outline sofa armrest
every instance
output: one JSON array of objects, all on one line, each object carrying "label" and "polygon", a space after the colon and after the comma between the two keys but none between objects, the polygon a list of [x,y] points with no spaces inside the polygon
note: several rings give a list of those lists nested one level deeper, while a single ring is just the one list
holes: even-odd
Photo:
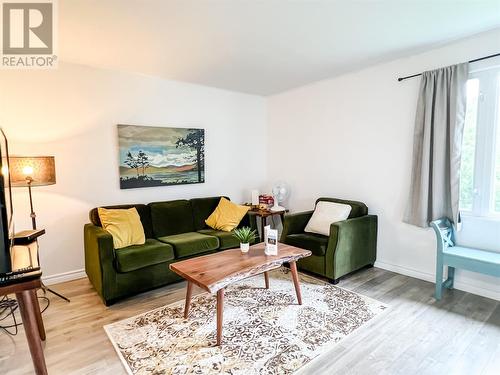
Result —
[{"label": "sofa armrest", "polygon": [[376,252],[378,217],[375,215],[367,215],[332,223],[330,227],[330,235],[326,257],[326,272],[328,277],[332,279],[336,279],[348,273],[367,265],[375,263],[376,257]]},{"label": "sofa armrest", "polygon": [[84,229],[85,270],[88,277],[100,296],[106,301],[111,299],[115,285],[116,277],[116,272],[113,266],[114,258],[114,248],[112,235],[100,227],[92,224],[85,224]]},{"label": "sofa armrest", "polygon": [[311,217],[313,212],[313,210],[308,211],[290,214],[285,214],[284,218],[282,235],[281,236],[282,242],[286,236],[292,234],[302,233]]}]

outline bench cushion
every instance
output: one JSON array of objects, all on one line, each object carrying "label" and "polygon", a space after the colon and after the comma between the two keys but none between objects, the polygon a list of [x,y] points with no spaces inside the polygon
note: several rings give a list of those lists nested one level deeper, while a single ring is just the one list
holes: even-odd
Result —
[{"label": "bench cushion", "polygon": [[217,237],[195,232],[188,232],[185,233],[168,236],[159,237],[158,240],[173,246],[176,258],[188,257],[197,254],[203,253],[207,251],[214,250],[219,248],[219,240]]},{"label": "bench cushion", "polygon": [[152,239],[147,239],[144,245],[135,245],[115,250],[115,264],[117,271],[123,273],[132,271],[149,266],[169,261],[174,259],[174,251],[171,245]]},{"label": "bench cushion", "polygon": [[315,255],[319,255],[321,256],[325,255],[329,237],[318,234],[310,233],[303,233],[299,234],[291,234],[286,236],[284,243],[301,248],[309,250]]}]

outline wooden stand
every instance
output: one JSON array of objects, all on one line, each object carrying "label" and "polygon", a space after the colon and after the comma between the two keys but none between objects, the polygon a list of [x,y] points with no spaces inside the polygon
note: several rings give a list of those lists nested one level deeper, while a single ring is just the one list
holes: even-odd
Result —
[{"label": "wooden stand", "polygon": [[0,286],[0,295],[15,294],[19,307],[29,348],[31,355],[36,375],[44,375],[48,374],[47,370],[41,341],[45,340],[46,336],[37,296],[35,291],[41,287],[41,280],[38,278],[33,280],[21,282],[5,286]]},{"label": "wooden stand", "polygon": [[253,209],[248,211],[248,214],[251,215],[255,216],[260,217],[261,221],[260,236],[261,241],[264,241],[264,228],[267,224],[267,218],[272,216],[279,215],[281,220],[282,224],[284,223],[284,217],[288,210],[278,211],[277,211]]}]

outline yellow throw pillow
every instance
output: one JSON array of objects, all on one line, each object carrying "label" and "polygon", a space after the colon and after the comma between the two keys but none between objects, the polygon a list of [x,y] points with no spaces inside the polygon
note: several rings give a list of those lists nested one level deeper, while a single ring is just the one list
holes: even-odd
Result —
[{"label": "yellow throw pillow", "polygon": [[250,207],[246,206],[238,205],[231,202],[227,198],[222,197],[218,205],[212,214],[205,221],[208,226],[214,229],[230,232],[237,227],[242,219],[248,211]]},{"label": "yellow throw pillow", "polygon": [[112,209],[98,208],[98,214],[103,228],[112,235],[113,239],[114,248],[118,249],[134,245],[141,245],[145,243],[145,238],[144,229],[140,220],[140,217],[136,208],[124,209]]}]

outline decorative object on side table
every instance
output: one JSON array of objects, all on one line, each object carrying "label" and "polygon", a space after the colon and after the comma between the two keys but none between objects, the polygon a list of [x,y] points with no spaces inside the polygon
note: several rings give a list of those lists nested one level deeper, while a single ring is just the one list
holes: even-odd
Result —
[{"label": "decorative object on side table", "polygon": [[[54,156],[32,156],[28,157],[20,156],[14,156],[9,158],[9,162],[11,182],[11,187],[28,187],[30,207],[31,211],[30,215],[32,222],[33,231],[37,229],[36,218],[36,214],[34,211],[31,187],[52,185],[56,183],[55,160]],[[41,281],[41,285],[44,292],[48,291],[61,298],[69,302],[71,301],[64,296],[47,287]]]},{"label": "decorative object on side table", "polygon": [[262,194],[260,195],[259,196],[259,201],[258,208],[262,210],[266,210],[273,206],[274,202],[274,200],[272,196],[270,195]]},{"label": "decorative object on side table", "polygon": [[255,189],[254,188],[251,192],[251,205],[252,207],[260,205],[259,204],[259,191]]},{"label": "decorative object on side table", "polygon": [[249,249],[250,245],[250,243],[254,241],[256,237],[256,231],[251,229],[250,227],[241,227],[243,228],[238,228],[234,230],[234,234],[233,234],[240,242],[240,249],[242,253],[247,253]]},{"label": "decorative object on side table", "polygon": [[118,125],[120,189],[201,183],[205,182],[205,160],[204,156],[205,146],[205,133],[204,129],[122,125]]},{"label": "decorative object on side table", "polygon": [[290,189],[287,183],[286,183],[282,181],[276,183],[272,190],[273,197],[274,201],[274,205],[269,209],[274,212],[281,211],[285,211],[285,207],[280,206],[279,204],[288,198],[290,194]]}]

